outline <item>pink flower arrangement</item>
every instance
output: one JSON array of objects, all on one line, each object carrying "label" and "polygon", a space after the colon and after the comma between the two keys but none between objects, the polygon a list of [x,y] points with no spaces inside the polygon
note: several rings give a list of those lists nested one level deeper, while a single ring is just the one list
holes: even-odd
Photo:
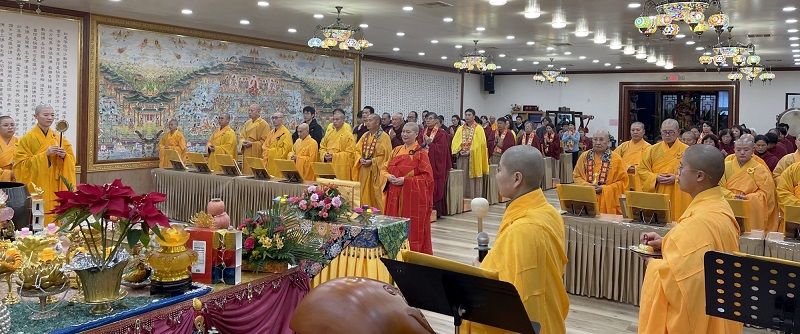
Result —
[{"label": "pink flower arrangement", "polygon": [[377,215],[381,211],[377,208],[371,207],[368,205],[364,205],[356,208],[352,211],[357,214],[358,214],[358,220],[362,222],[363,223],[367,223],[370,217],[374,215]]},{"label": "pink flower arrangement", "polygon": [[311,220],[322,221],[336,221],[340,218],[344,218],[350,213],[349,208],[341,194],[335,186],[323,185],[310,185],[302,195],[298,196],[289,197],[288,202],[294,209],[300,212],[303,218]]}]

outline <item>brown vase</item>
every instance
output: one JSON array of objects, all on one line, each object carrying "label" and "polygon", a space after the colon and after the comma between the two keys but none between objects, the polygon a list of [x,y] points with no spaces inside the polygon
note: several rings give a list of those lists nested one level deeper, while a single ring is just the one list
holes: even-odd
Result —
[{"label": "brown vase", "polygon": [[230,217],[225,211],[221,214],[213,217],[214,224],[213,222],[213,224],[215,229],[227,229],[230,225]]},{"label": "brown vase", "polygon": [[246,261],[243,265],[243,270],[252,272],[261,273],[269,273],[282,274],[288,270],[288,262],[272,261],[268,261],[259,267]]},{"label": "brown vase", "polygon": [[212,216],[218,216],[224,213],[225,213],[225,205],[224,201],[220,198],[213,198],[208,202],[207,207],[207,213]]}]

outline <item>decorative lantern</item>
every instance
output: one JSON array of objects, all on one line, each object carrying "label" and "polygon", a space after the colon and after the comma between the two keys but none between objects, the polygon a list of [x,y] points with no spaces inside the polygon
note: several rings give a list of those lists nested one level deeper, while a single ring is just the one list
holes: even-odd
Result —
[{"label": "decorative lantern", "polygon": [[749,56],[748,55],[747,60],[746,59],[748,65],[756,65],[760,63],[761,59],[761,57],[757,55],[754,54]]},{"label": "decorative lantern", "polygon": [[670,40],[674,39],[676,35],[680,32],[680,28],[677,24],[673,23],[671,23],[664,27],[662,31],[663,35],[667,37]]},{"label": "decorative lantern", "polygon": [[705,17],[704,13],[703,12],[695,11],[691,11],[685,18],[685,22],[693,29],[700,23],[704,21]]},{"label": "decorative lantern", "polygon": [[708,25],[714,28],[718,34],[721,34],[728,25],[729,21],[728,15],[720,12],[716,14],[712,15],[708,18]]},{"label": "decorative lantern", "polygon": [[653,26],[654,26],[654,22],[652,17],[648,16],[641,16],[637,18],[636,18],[634,22],[635,26],[639,29],[641,33],[644,33]]},{"label": "decorative lantern", "polygon": [[698,23],[693,27],[692,26],[692,31],[697,35],[699,36],[709,29],[709,28],[708,24],[704,21],[701,21]]},{"label": "decorative lantern", "polygon": [[738,81],[742,79],[743,78],[743,74],[738,72],[732,72],[727,75],[727,78],[731,81]]},{"label": "decorative lantern", "polygon": [[657,14],[655,18],[655,26],[660,29],[664,28],[668,25],[672,23],[672,17],[671,17],[667,14]]}]

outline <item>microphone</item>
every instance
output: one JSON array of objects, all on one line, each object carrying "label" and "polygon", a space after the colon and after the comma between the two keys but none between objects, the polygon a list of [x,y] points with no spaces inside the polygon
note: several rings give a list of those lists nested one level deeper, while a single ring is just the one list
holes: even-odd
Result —
[{"label": "microphone", "polygon": [[477,241],[478,247],[476,248],[478,251],[478,258],[479,262],[482,262],[489,250],[489,237],[487,233],[485,232],[479,232],[477,236]]}]

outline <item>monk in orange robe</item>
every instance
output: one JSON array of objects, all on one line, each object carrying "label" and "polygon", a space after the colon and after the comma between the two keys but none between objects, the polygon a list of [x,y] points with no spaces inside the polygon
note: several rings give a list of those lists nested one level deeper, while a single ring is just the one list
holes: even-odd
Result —
[{"label": "monk in orange robe", "polygon": [[290,153],[289,158],[295,162],[296,167],[304,181],[312,181],[317,179],[313,169],[313,163],[317,161],[318,155],[318,145],[314,138],[309,135],[309,125],[305,123],[301,123],[297,128],[298,138],[293,147],[293,152]]},{"label": "monk in orange robe", "polygon": [[261,109],[257,104],[253,104],[248,107],[248,113],[249,119],[241,126],[239,136],[242,155],[242,172],[247,175],[253,175],[248,158],[254,158],[261,159],[263,154],[262,152],[263,146],[270,132],[270,126],[260,115]]},{"label": "monk in orange robe", "polygon": [[507,127],[509,123],[507,119],[502,117],[496,121],[496,129],[494,135],[496,139],[495,143],[495,147],[491,148],[490,147],[491,155],[490,163],[495,165],[499,163],[500,158],[505,151],[516,144],[516,140],[514,132]]},{"label": "monk in orange robe", "polygon": [[680,134],[677,120],[667,119],[662,122],[661,129],[662,142],[655,144],[645,151],[640,165],[636,170],[643,192],[668,194],[670,200],[671,214],[672,219],[676,219],[682,215],[691,200],[689,195],[681,191],[679,186],[676,182],[677,178],[677,171],[682,155],[688,146],[676,139]]},{"label": "monk in orange robe", "polygon": [[725,159],[725,172],[719,184],[726,198],[733,198],[747,201],[747,205],[750,229],[768,232],[776,232],[783,229],[779,226],[777,211],[776,190],[770,169],[754,159],[754,144],[752,135],[744,134],[734,142],[735,154],[735,159]]},{"label": "monk in orange robe", "polygon": [[[788,167],[796,162],[800,162],[800,148],[792,153],[786,155],[781,158],[773,171],[773,177],[776,184],[778,179],[781,175],[783,171],[787,169]],[[797,146],[800,147],[800,137],[795,139],[795,141]]]},{"label": "monk in orange robe", "polygon": [[165,133],[161,138],[158,145],[159,151],[159,168],[171,168],[172,164],[169,159],[166,153],[167,150],[173,150],[177,152],[182,161],[186,160],[187,144],[184,136],[180,130],[178,130],[178,125],[177,121],[173,119],[168,122],[168,128],[169,132]]},{"label": "monk in orange robe", "polygon": [[452,168],[452,158],[450,150],[450,134],[443,127],[435,113],[429,112],[425,119],[426,128],[420,132],[418,139],[419,144],[428,151],[428,155],[433,172],[434,183],[433,198],[433,208],[436,210],[437,218],[447,213],[447,205],[446,192],[450,169]]},{"label": "monk in orange robe", "polygon": [[617,147],[614,151],[622,158],[623,162],[627,167],[627,172],[629,176],[629,182],[628,187],[633,190],[638,191],[642,190],[639,178],[636,177],[636,169],[641,162],[645,151],[651,146],[644,138],[645,134],[644,124],[640,122],[634,122],[631,126],[630,130],[631,136],[631,140],[624,142]]},{"label": "monk in orange robe", "polygon": [[642,288],[638,329],[639,334],[691,333],[696,334],[742,334],[743,327],[741,323],[706,315],[704,256],[707,251],[732,252],[739,251],[739,227],[731,209],[718,186],[725,169],[723,156],[719,149],[708,145],[694,145],[686,150],[681,162],[679,180],[679,188],[692,196],[691,203],[678,220],[678,224],[663,237],[654,232],[643,233],[641,243],[660,251],[664,259],[649,259]]},{"label": "monk in orange robe", "polygon": [[16,147],[18,139],[15,135],[16,127],[13,117],[7,116],[0,116],[0,181],[15,181],[13,169],[14,156],[16,152]]},{"label": "monk in orange robe", "polygon": [[620,198],[627,188],[628,178],[625,165],[617,154],[611,151],[608,131],[598,131],[592,136],[593,148],[581,154],[573,171],[574,184],[594,186],[600,212],[611,214],[621,214]]},{"label": "monk in orange robe", "polygon": [[[782,174],[778,178],[777,191],[776,189],[778,204],[784,218],[785,216],[785,211],[787,206],[800,206],[800,163],[795,163],[786,168]],[[785,217],[781,222],[780,230],[785,230]]]},{"label": "monk in orange robe", "polygon": [[392,152],[391,142],[388,135],[380,129],[380,116],[376,114],[369,114],[366,119],[366,124],[368,132],[363,135],[356,145],[356,161],[352,173],[354,177],[361,184],[361,198],[360,203],[363,205],[369,205],[384,211],[385,197],[384,188],[387,182],[386,171],[388,160]]},{"label": "monk in orange robe", "polygon": [[432,248],[430,224],[430,218],[432,210],[433,174],[427,151],[421,148],[416,140],[419,133],[419,126],[415,123],[405,123],[401,133],[403,144],[394,148],[390,157],[386,173],[386,177],[388,182],[386,196],[385,215],[410,218],[411,222],[408,238],[411,250],[423,253],[432,254]]},{"label": "monk in orange robe", "polygon": [[227,155],[235,160],[237,156],[237,140],[235,131],[229,126],[230,120],[230,115],[226,113],[218,116],[217,119],[219,127],[211,136],[207,144],[207,150],[209,155],[208,160],[209,168],[216,172],[221,170],[221,166],[217,160],[217,156]]}]

